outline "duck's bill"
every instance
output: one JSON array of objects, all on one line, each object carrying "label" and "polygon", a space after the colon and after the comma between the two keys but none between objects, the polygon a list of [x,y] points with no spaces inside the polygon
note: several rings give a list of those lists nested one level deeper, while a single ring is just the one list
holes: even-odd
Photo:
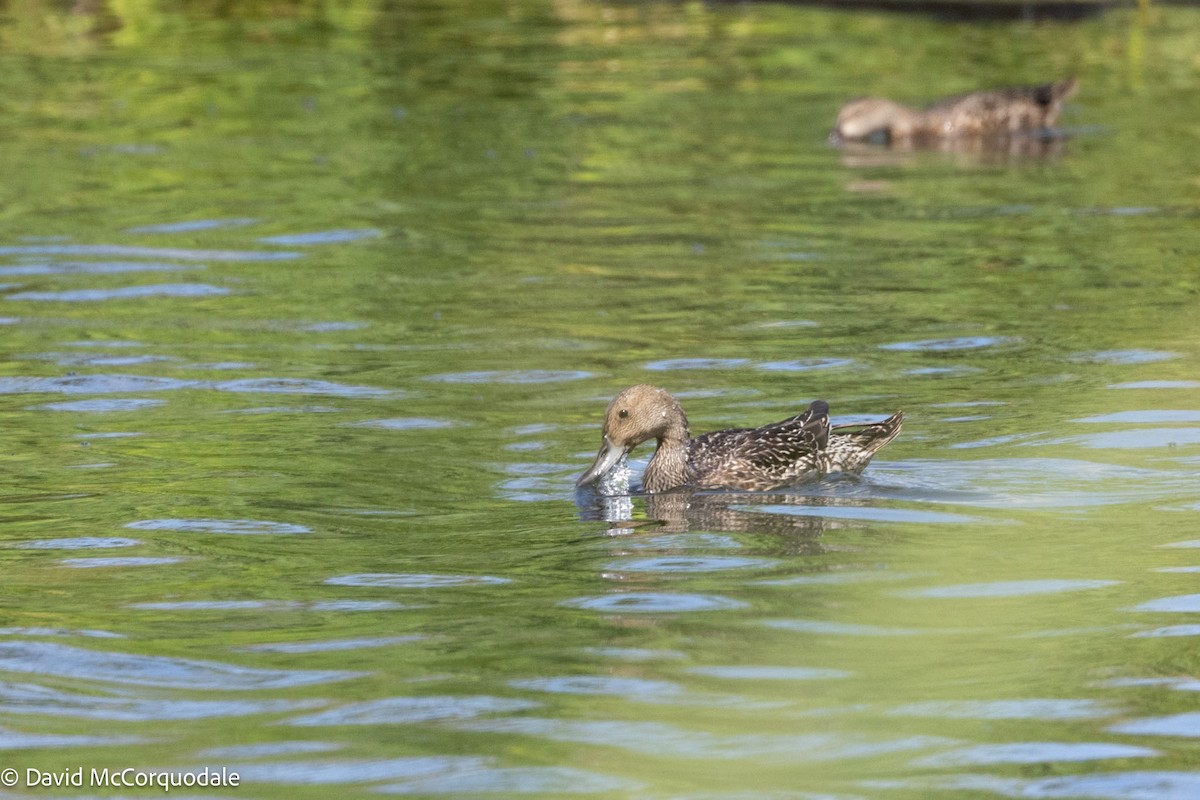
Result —
[{"label": "duck's bill", "polygon": [[611,443],[606,436],[593,464],[579,478],[576,482],[578,488],[594,482],[610,471],[621,459],[626,453],[625,449],[612,443]]}]

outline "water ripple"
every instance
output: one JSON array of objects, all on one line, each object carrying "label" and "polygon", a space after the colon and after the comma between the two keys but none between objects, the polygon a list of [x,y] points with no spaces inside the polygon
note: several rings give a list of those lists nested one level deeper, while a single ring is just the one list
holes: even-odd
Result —
[{"label": "water ripple", "polygon": [[1017,337],[989,336],[963,337],[899,342],[881,345],[879,349],[899,351],[922,351],[937,352],[985,348],[1016,343],[1022,341]]},{"label": "water ripple", "polygon": [[1069,580],[1047,579],[1041,580],[1007,581],[984,583],[966,584],[897,591],[897,595],[911,597],[938,598],[989,598],[1027,596],[1102,588],[1119,584],[1119,581],[1103,580]]},{"label": "water ripple", "polygon": [[672,695],[678,695],[682,691],[680,685],[667,681],[628,677],[583,675],[510,680],[508,684],[514,688],[551,693],[582,695],[611,695],[640,700],[649,699],[655,700]]},{"label": "water ripple", "polygon": [[22,549],[66,549],[70,550],[127,547],[142,544],[138,539],[118,537],[69,537],[65,538],[34,540],[20,543],[12,546]]},{"label": "water ripple", "polygon": [[1100,742],[1061,743],[1057,742],[1020,742],[1014,743],[968,747],[918,759],[913,764],[925,767],[950,767],[971,765],[1018,764],[1047,764],[1055,762],[1074,762],[1121,758],[1158,757],[1162,752],[1146,747]]},{"label": "water ripple", "polygon": [[1159,362],[1179,358],[1178,354],[1170,352],[1145,350],[1141,349],[1127,349],[1075,354],[1070,360],[1082,362],[1119,365],[1127,365]]},{"label": "water ripple", "polygon": [[1195,613],[1200,612],[1200,594],[1189,594],[1161,598],[1145,602],[1136,606],[1131,610],[1146,612],[1189,613]]},{"label": "water ripple", "polygon": [[194,264],[185,265],[168,263],[144,262],[94,262],[62,261],[58,262],[4,266],[0,266],[0,276],[42,276],[64,274],[121,274],[137,272],[151,272],[205,269],[204,265]]},{"label": "water ripple", "polygon": [[748,607],[744,602],[714,595],[655,592],[633,592],[629,593],[582,597],[563,601],[559,604],[566,607],[613,613],[678,613],[736,609]]},{"label": "water ripple", "polygon": [[274,378],[261,378],[259,379],[241,379],[216,383],[213,387],[220,391],[239,393],[295,394],[347,397],[389,397],[401,395],[398,391],[372,387],[348,385],[319,380]]},{"label": "water ripple", "polygon": [[619,791],[632,792],[641,788],[640,784],[625,779],[569,767],[480,767],[457,769],[449,774],[419,778],[402,783],[379,786],[374,790],[383,793],[459,796],[479,794],[554,795],[606,793]]},{"label": "water ripple", "polygon": [[482,758],[470,756],[419,756],[372,760],[354,759],[319,761],[286,761],[274,763],[242,763],[229,766],[230,772],[236,772],[246,784],[269,783],[307,785],[353,784],[435,775],[449,771],[481,766],[487,762]]},{"label": "water ripple", "polygon": [[13,729],[0,727],[0,739],[5,750],[15,750],[34,749],[49,750],[66,747],[123,746],[149,741],[141,736],[92,736],[84,735],[24,733]]},{"label": "water ripple", "polygon": [[192,532],[245,535],[277,535],[300,534],[311,532],[308,527],[296,524],[261,520],[231,519],[227,520],[211,519],[187,519],[166,518],[135,521],[123,526],[135,530],[161,530],[177,532]]},{"label": "water ripple", "polygon": [[770,361],[757,364],[754,368],[766,371],[791,373],[796,372],[803,372],[851,366],[855,363],[853,359],[831,358],[813,358],[782,361]]},{"label": "water ripple", "polygon": [[1200,411],[1194,410],[1149,410],[1135,410],[1119,412],[1080,418],[1072,421],[1080,423],[1143,423],[1200,422]]},{"label": "water ripple", "polygon": [[510,583],[511,579],[484,575],[374,573],[366,573],[334,577],[324,580],[326,584],[344,586],[398,588],[442,588],[456,586],[500,585]]},{"label": "water ripple", "polygon": [[1109,730],[1116,733],[1136,735],[1166,736],[1196,738],[1200,737],[1200,712],[1186,712],[1176,714],[1135,719],[1111,726]]},{"label": "water ripple", "polygon": [[424,640],[428,637],[421,635],[405,635],[400,636],[314,641],[267,643],[236,648],[240,651],[253,652],[271,652],[295,654],[321,652],[336,652],[384,647]]},{"label": "water ripple", "polygon": [[65,566],[76,568],[99,568],[122,567],[157,566],[180,563],[187,560],[181,557],[97,557],[93,558],[76,558],[64,559],[60,562]]},{"label": "water ripple", "polygon": [[624,559],[609,562],[604,568],[624,572],[705,572],[732,569],[741,569],[750,568],[763,569],[775,566],[779,563],[776,559],[713,555],[711,556],[668,556]]},{"label": "water ripple", "polygon": [[1059,699],[1031,698],[1027,699],[988,701],[934,701],[901,706],[887,711],[888,716],[908,716],[950,719],[1000,720],[1076,720],[1102,718],[1119,713],[1111,706],[1091,699]]},{"label": "water ripple", "polygon": [[250,668],[220,662],[89,650],[50,642],[0,641],[0,670],[118,683],[188,689],[257,690],[295,687],[346,680],[359,677],[368,673],[344,670],[274,670]]},{"label": "water ripple", "polygon": [[1076,798],[1092,800],[1193,800],[1200,795],[1200,774],[1191,772],[1143,771],[1095,773],[1036,779],[1009,778],[987,775],[962,775],[943,778],[890,781],[882,784],[872,781],[864,782],[867,786],[880,785],[890,789],[904,788],[918,790],[924,798],[930,790],[941,790],[961,793],[965,791],[974,795],[980,792],[1030,800],[1048,800],[1066,798]]},{"label": "water ripple", "polygon": [[153,224],[129,228],[127,232],[136,234],[155,233],[182,233],[248,226],[258,222],[256,218],[240,217],[233,218],[190,220],[171,223]]},{"label": "water ripple", "polygon": [[5,300],[16,301],[87,302],[152,297],[201,297],[226,295],[231,293],[231,289],[200,283],[173,283],[138,286],[120,287],[109,289],[86,289],[55,291],[33,291],[17,292],[6,296]]},{"label": "water ripple", "polygon": [[100,399],[69,401],[45,404],[35,407],[41,410],[93,413],[126,412],[141,410],[165,405],[166,401],[158,399],[128,398],[124,399],[104,398]]},{"label": "water ripple", "polygon": [[868,636],[906,636],[919,635],[925,632],[916,629],[885,627],[864,624],[844,623],[819,620],[786,619],[766,620],[761,623],[767,627],[797,632],[833,635]]},{"label": "water ripple", "polygon": [[338,229],[323,231],[280,235],[260,238],[259,241],[264,243],[289,246],[297,246],[341,243],[377,237],[382,234],[378,229],[368,228],[366,229]]},{"label": "water ripple", "polygon": [[709,677],[725,679],[759,681],[763,680],[780,681],[802,681],[839,679],[851,677],[854,673],[838,669],[759,665],[729,665],[727,666],[699,666],[687,668],[689,673]]},{"label": "water ripple", "polygon": [[385,698],[350,704],[326,711],[289,719],[286,724],[296,726],[323,726],[407,724],[437,720],[464,720],[488,714],[528,710],[539,707],[540,703],[524,699],[479,695],[465,696],[425,696]]},{"label": "water ripple", "polygon": [[581,380],[591,377],[592,373],[580,370],[501,370],[497,371],[481,371],[450,373],[428,376],[424,380],[448,383],[486,384],[490,383],[503,384],[537,384]]},{"label": "water ripple", "polygon": [[696,370],[728,369],[745,365],[749,363],[749,359],[741,358],[678,358],[653,361],[644,365],[645,369],[652,371]]},{"label": "water ripple", "polygon": [[41,245],[0,246],[0,255],[48,255],[125,257],[171,259],[185,261],[197,261],[248,262],[289,260],[301,257],[301,253],[281,251],[246,251],[167,248],[111,245],[86,245],[54,244]]},{"label": "water ripple", "polygon": [[92,375],[71,375],[60,377],[0,377],[0,394],[22,394],[45,393],[80,394],[133,393],[151,391],[165,391],[196,387],[203,384],[197,381],[145,376],[96,374]]},{"label": "water ripple", "polygon": [[858,758],[875,758],[885,754],[911,751],[952,744],[952,740],[939,737],[920,736],[892,739],[878,739],[830,734],[786,735],[758,734],[722,735],[690,730],[663,723],[622,720],[572,720],[530,717],[470,720],[454,726],[466,730],[511,735],[535,736],[557,741],[617,747],[641,754],[647,752],[683,758],[731,760],[750,758],[768,758],[789,761],[825,761]]},{"label": "water ripple", "polygon": [[806,516],[888,523],[961,524],[975,524],[989,521],[979,518],[966,515],[915,509],[885,508],[866,506],[819,506],[797,505],[766,505],[762,506],[731,506],[736,510],[794,516]]},{"label": "water ripple", "polygon": [[26,714],[124,721],[189,720],[299,711],[321,705],[323,701],[311,700],[183,700],[69,693],[37,684],[0,682],[0,712],[15,714]]}]

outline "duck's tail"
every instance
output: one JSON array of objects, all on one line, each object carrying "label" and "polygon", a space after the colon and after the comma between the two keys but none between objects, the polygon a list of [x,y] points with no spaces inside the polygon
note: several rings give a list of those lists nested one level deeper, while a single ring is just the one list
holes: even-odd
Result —
[{"label": "duck's tail", "polygon": [[899,411],[881,422],[862,424],[845,424],[832,426],[830,434],[828,448],[834,464],[840,467],[842,471],[857,472],[865,468],[873,456],[899,434],[905,418],[904,411]]}]

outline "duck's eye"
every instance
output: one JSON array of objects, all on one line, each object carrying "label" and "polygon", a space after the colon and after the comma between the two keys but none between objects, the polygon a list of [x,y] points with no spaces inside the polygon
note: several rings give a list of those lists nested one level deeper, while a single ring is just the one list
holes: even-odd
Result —
[{"label": "duck's eye", "polygon": [[628,417],[629,413],[627,409],[621,409],[618,414],[619,418],[623,419]]}]

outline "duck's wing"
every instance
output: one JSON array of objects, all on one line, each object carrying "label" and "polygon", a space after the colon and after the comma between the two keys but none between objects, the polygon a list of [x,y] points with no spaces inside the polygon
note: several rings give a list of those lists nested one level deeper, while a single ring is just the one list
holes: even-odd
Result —
[{"label": "duck's wing", "polygon": [[717,431],[695,437],[690,444],[689,459],[703,482],[713,485],[750,486],[761,481],[764,485],[786,479],[799,463],[814,460],[816,454],[826,448],[829,438],[828,404],[823,401],[814,401],[806,411],[792,418],[758,428]]}]

